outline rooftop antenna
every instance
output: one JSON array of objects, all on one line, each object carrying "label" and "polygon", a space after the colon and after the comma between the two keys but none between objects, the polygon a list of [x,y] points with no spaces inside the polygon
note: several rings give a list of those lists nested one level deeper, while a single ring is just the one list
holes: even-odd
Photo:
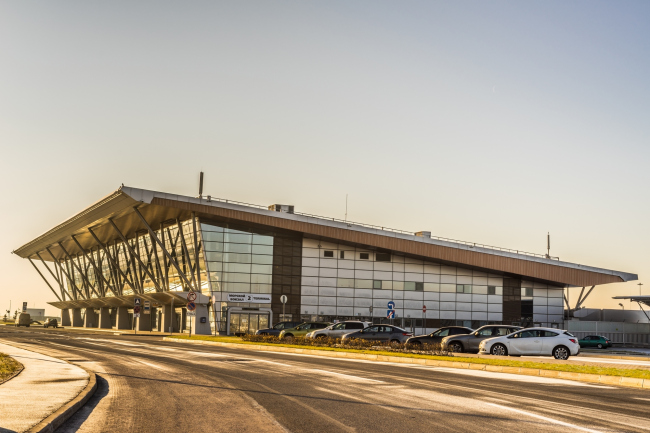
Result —
[{"label": "rooftop antenna", "polygon": [[546,258],[549,258],[550,260],[550,232],[547,232],[547,253]]},{"label": "rooftop antenna", "polygon": [[347,223],[348,207],[348,194],[346,194],[346,207],[345,218],[345,222]]},{"label": "rooftop antenna", "polygon": [[201,199],[202,198],[203,186],[203,182],[204,174],[201,170],[200,174],[199,185],[199,197],[197,198]]}]

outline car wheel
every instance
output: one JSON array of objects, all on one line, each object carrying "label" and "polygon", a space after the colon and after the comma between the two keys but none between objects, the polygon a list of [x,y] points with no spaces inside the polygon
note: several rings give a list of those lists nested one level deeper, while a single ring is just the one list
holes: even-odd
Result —
[{"label": "car wheel", "polygon": [[414,347],[414,348],[418,349],[418,350],[422,348],[422,343],[419,341],[413,341],[408,343]]},{"label": "car wheel", "polygon": [[398,340],[391,340],[390,343],[392,346],[398,346],[400,343],[400,341]]},{"label": "car wheel", "polygon": [[290,341],[292,341],[294,338],[293,334],[285,334],[284,339]]},{"label": "car wheel", "polygon": [[603,349],[603,345],[599,343],[597,346],[598,349]]},{"label": "car wheel", "polygon": [[461,353],[464,351],[463,348],[462,344],[458,342],[453,342],[447,347],[449,347],[449,351],[457,353]]},{"label": "car wheel", "polygon": [[507,356],[508,354],[507,348],[502,344],[495,344],[491,349],[490,353],[495,356]]},{"label": "car wheel", "polygon": [[326,336],[321,334],[321,335],[316,336],[316,338],[320,340],[326,338]]},{"label": "car wheel", "polygon": [[554,358],[560,360],[566,360],[568,359],[570,355],[570,351],[564,346],[559,346],[555,348],[554,348],[552,353],[553,353]]}]

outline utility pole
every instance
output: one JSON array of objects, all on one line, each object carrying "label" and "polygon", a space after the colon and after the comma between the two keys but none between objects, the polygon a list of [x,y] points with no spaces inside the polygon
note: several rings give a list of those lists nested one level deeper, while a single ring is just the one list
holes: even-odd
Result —
[{"label": "utility pole", "polygon": [[[637,284],[639,287],[639,296],[642,296],[642,287],[643,283],[639,283]],[[638,305],[639,303],[639,307],[642,311],[641,303],[639,301]]]}]

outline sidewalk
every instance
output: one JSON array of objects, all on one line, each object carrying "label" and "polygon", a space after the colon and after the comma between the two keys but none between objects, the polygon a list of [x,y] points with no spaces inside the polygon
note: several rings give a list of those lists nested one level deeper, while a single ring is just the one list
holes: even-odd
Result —
[{"label": "sidewalk", "polygon": [[0,385],[0,431],[5,430],[18,432],[24,432],[36,425],[73,399],[86,387],[90,376],[81,368],[55,358],[11,346],[0,342],[0,351],[11,356],[24,365],[22,372],[10,380]]}]

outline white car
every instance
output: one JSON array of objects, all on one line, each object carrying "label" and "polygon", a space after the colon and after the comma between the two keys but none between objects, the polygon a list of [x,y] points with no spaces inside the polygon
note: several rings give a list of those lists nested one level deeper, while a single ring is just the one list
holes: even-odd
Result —
[{"label": "white car", "polygon": [[346,321],[331,325],[327,327],[328,328],[313,331],[307,334],[305,338],[326,338],[324,337],[340,338],[344,335],[353,332],[361,330],[371,325],[372,324],[368,322],[356,321]]},{"label": "white car", "polygon": [[556,359],[565,360],[572,356],[578,355],[580,351],[580,346],[577,338],[567,331],[551,328],[540,328],[536,327],[521,330],[509,335],[488,339],[481,342],[479,346],[479,354],[489,354],[497,356],[519,356],[523,355],[528,356],[552,356]]}]

